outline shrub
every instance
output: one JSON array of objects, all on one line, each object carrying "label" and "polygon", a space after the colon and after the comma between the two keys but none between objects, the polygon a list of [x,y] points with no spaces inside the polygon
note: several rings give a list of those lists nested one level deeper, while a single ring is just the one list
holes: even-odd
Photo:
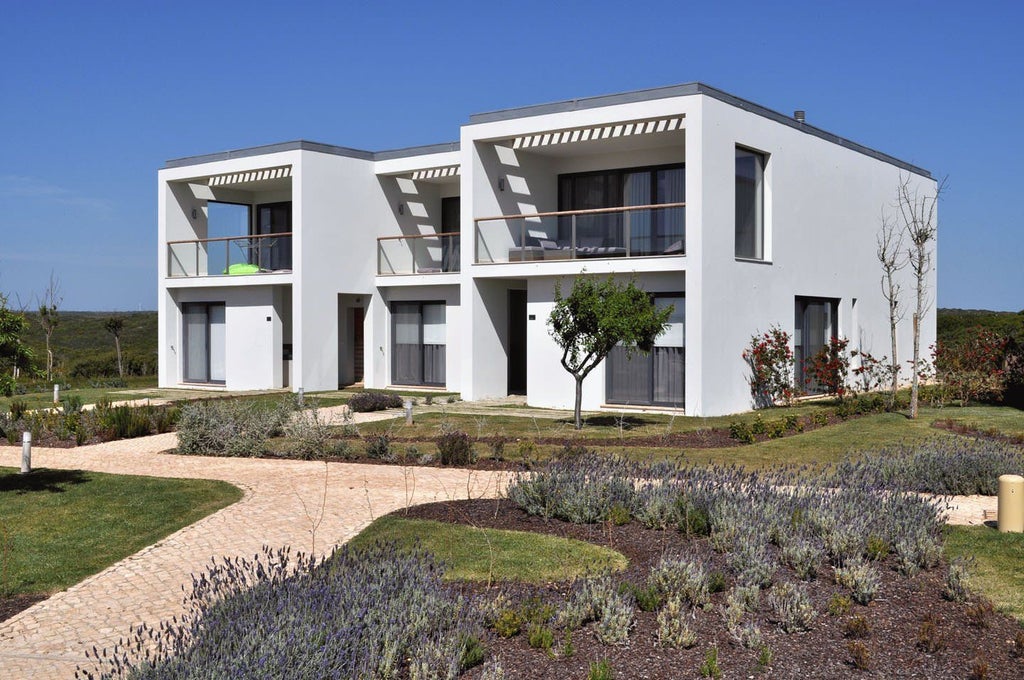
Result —
[{"label": "shrub", "polygon": [[665,556],[652,568],[648,578],[650,584],[663,596],[667,598],[680,598],[695,607],[701,607],[709,601],[709,576],[705,568],[700,564],[681,557]]},{"label": "shrub", "polygon": [[327,561],[266,549],[258,560],[227,559],[195,578],[184,617],[155,629],[144,624],[132,629],[128,641],[90,656],[98,671],[82,670],[84,678],[112,677],[117,678],[202,677],[368,677],[453,678],[482,655],[478,645],[479,618],[474,607],[442,582],[442,569],[427,554],[396,550],[393,545],[380,544],[360,550],[341,548]]},{"label": "shrub", "polygon": [[722,672],[718,664],[718,650],[717,646],[712,646],[707,652],[704,660],[699,669],[701,677],[707,678],[718,679],[722,677]]},{"label": "shrub", "polygon": [[627,597],[613,592],[606,601],[600,618],[594,628],[595,635],[603,644],[625,644],[628,640],[629,632],[634,620],[634,606]]},{"label": "shrub", "polygon": [[99,415],[101,427],[106,430],[109,437],[119,439],[141,437],[150,434],[151,424],[149,416],[144,407],[134,407],[126,405],[113,407]]},{"label": "shrub", "polygon": [[768,603],[772,610],[776,621],[784,632],[791,633],[809,630],[816,615],[815,611],[805,590],[799,586],[789,582],[783,582],[774,586],[768,596]]},{"label": "shrub", "polygon": [[880,580],[876,571],[868,564],[858,561],[852,561],[845,566],[835,568],[835,579],[837,583],[850,589],[853,599],[860,604],[866,605],[874,599],[880,585]]},{"label": "shrub", "polygon": [[863,642],[857,641],[851,641],[846,645],[851,657],[851,664],[859,670],[869,670],[871,667],[871,655],[869,650]]},{"label": "shrub", "polygon": [[956,401],[963,405],[980,400],[999,400],[1006,389],[1006,377],[1003,364],[1008,339],[989,329],[977,327],[968,331],[962,339],[952,342],[938,341],[933,347],[933,360],[936,376],[943,388],[943,397]]},{"label": "shrub", "polygon": [[9,408],[10,416],[12,421],[17,421],[22,419],[29,410],[28,404],[24,400],[18,399],[13,399],[10,401]]},{"label": "shrub", "polygon": [[871,626],[865,617],[861,616],[854,616],[846,621],[843,626],[843,633],[846,638],[868,638],[871,634]]},{"label": "shrub", "polygon": [[606,659],[599,660],[601,661],[591,663],[588,671],[587,680],[613,680],[614,676],[612,668],[610,664]]},{"label": "shrub", "polygon": [[938,623],[935,615],[928,615],[922,622],[918,630],[915,642],[916,647],[925,653],[932,654],[942,650],[945,646],[945,639],[938,627]]},{"label": "shrub", "polygon": [[293,440],[291,454],[305,460],[309,460],[331,455],[337,452],[336,447],[332,445],[330,429],[330,418],[323,418],[318,407],[314,404],[312,408],[298,411],[285,426],[284,430],[286,435]]},{"label": "shrub", "polygon": [[832,616],[839,616],[847,613],[850,609],[852,605],[852,599],[848,596],[837,593],[834,593],[830,598],[828,602],[827,609],[828,614]]},{"label": "shrub", "polygon": [[527,637],[530,648],[541,649],[547,651],[551,649],[554,643],[554,633],[549,627],[539,624],[531,624],[528,630]]},{"label": "shrub", "polygon": [[792,381],[794,363],[789,334],[776,326],[772,326],[767,333],[752,336],[749,344],[742,354],[752,373],[748,379],[755,408],[765,408],[780,403],[790,403],[794,396]]},{"label": "shrub", "polygon": [[403,407],[403,400],[398,394],[368,390],[354,394],[349,400],[348,405],[349,409],[354,412],[367,412],[384,410]]},{"label": "shrub", "polygon": [[641,611],[650,612],[657,611],[662,604],[664,598],[656,586],[650,585],[642,586],[629,582],[623,582],[619,587],[618,592],[622,594],[628,594],[632,596],[638,607]]},{"label": "shrub", "polygon": [[441,465],[468,465],[473,463],[475,459],[471,438],[467,433],[449,426],[445,422],[442,426],[440,435],[435,440],[439,453]]},{"label": "shrub", "polygon": [[972,626],[979,628],[988,628],[995,613],[994,605],[990,600],[984,597],[980,597],[977,601],[967,607],[966,612],[968,623]]},{"label": "shrub", "polygon": [[180,420],[178,425],[179,453],[205,455],[256,456],[263,453],[268,439],[281,433],[294,407],[294,401],[289,397],[273,405],[248,400],[224,399],[191,402],[182,406]]},{"label": "shrub", "polygon": [[494,631],[501,637],[510,638],[520,633],[522,626],[522,620],[518,611],[514,609],[506,609],[499,614],[493,624]]},{"label": "shrub", "polygon": [[377,435],[371,436],[366,440],[365,449],[367,456],[374,459],[383,460],[387,460],[391,455],[391,434],[384,432]]},{"label": "shrub", "polygon": [[671,597],[657,615],[657,639],[659,645],[674,648],[691,648],[697,643],[697,633],[691,628],[686,620],[686,612],[681,598]]},{"label": "shrub", "polygon": [[826,345],[816,354],[805,360],[805,381],[810,391],[818,391],[833,395],[842,400],[847,391],[847,379],[849,368],[849,357],[846,352],[848,339],[832,337]]},{"label": "shrub", "polygon": [[559,624],[570,630],[578,629],[587,623],[599,619],[603,616],[608,603],[615,594],[610,578],[604,577],[587,579],[578,582],[563,607],[556,615],[556,619]]},{"label": "shrub", "polygon": [[948,600],[956,602],[963,602],[967,600],[970,594],[969,580],[970,576],[970,561],[961,557],[956,557],[949,565],[943,591],[943,596]]},{"label": "shrub", "polygon": [[818,565],[824,557],[824,551],[818,546],[803,538],[796,538],[785,545],[781,552],[782,561],[793,569],[799,579],[806,581],[812,580],[816,577]]},{"label": "shrub", "polygon": [[995,495],[998,490],[998,477],[1003,474],[1017,474],[1024,466],[1024,455],[1019,448],[988,440],[955,437],[951,438],[937,438],[913,445],[900,445],[844,461],[835,467],[832,476],[833,480],[848,485],[853,484],[892,490],[914,491],[944,495]]}]

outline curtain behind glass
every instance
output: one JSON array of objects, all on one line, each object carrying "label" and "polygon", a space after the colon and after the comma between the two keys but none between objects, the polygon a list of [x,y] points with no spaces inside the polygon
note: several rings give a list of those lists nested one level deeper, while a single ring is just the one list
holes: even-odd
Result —
[{"label": "curtain behind glass", "polygon": [[394,303],[392,310],[394,329],[393,358],[393,372],[392,381],[396,384],[421,384],[423,380],[422,369],[421,322],[420,305],[416,303]]},{"label": "curtain behind glass", "polygon": [[[652,243],[652,216],[650,210],[636,210],[625,213],[624,218],[629,221],[631,238],[630,249],[630,255],[651,255],[654,247]],[[624,201],[626,206],[639,206],[651,204],[651,173],[647,171],[626,173],[624,187]]]},{"label": "curtain behind glass", "polygon": [[208,330],[209,344],[209,382],[226,383],[226,327],[225,304],[211,304],[208,309],[208,318],[209,326]]},{"label": "curtain behind glass", "polygon": [[[654,217],[656,239],[653,245],[653,255],[668,252],[681,253],[685,248],[685,206],[655,210]],[[656,171],[656,203],[685,203],[685,168],[673,168]]]},{"label": "curtain behind glass", "polygon": [[636,351],[628,358],[625,346],[617,345],[609,354],[606,360],[606,400],[610,403],[633,404],[649,404],[651,400],[651,355],[644,356]]},{"label": "curtain behind glass", "polygon": [[208,365],[208,339],[207,335],[208,323],[207,306],[203,304],[191,304],[185,303],[183,307],[183,339],[185,347],[184,362],[184,381],[189,382],[209,382]]}]

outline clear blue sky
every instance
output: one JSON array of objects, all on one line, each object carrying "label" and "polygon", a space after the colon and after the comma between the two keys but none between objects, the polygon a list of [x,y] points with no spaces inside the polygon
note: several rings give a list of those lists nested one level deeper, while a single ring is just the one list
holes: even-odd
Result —
[{"label": "clear blue sky", "polygon": [[456,140],[459,125],[475,112],[698,80],[784,113],[806,108],[809,123],[928,169],[951,182],[940,210],[939,306],[1024,310],[1024,135],[1020,128],[1024,109],[1024,3],[1018,2],[635,2],[319,2],[55,2],[7,2],[0,25],[0,289],[28,303],[44,289],[52,269],[63,284],[65,309],[154,309],[156,305],[156,171],[170,158],[301,138],[373,150]]}]

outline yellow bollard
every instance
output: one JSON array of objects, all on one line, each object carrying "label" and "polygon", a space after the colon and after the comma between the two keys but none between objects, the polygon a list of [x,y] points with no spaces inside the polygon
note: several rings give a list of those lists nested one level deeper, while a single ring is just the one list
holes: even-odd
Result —
[{"label": "yellow bollard", "polygon": [[1024,532],[1024,476],[1007,474],[999,476],[998,485],[998,531],[1003,532],[1014,532],[1019,533]]}]

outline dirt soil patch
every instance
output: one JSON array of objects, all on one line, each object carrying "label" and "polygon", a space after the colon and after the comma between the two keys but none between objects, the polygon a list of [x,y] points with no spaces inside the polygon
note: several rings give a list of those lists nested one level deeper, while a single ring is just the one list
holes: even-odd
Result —
[{"label": "dirt soil patch", "polygon": [[11,597],[0,597],[0,622],[4,621],[37,603],[46,599],[46,595],[19,595]]},{"label": "dirt soil patch", "polygon": [[[573,655],[565,659],[558,651],[563,635],[556,630],[554,655],[530,647],[524,634],[505,639],[488,629],[486,643],[490,658],[500,658],[507,678],[556,679],[586,677],[591,663],[607,658],[617,679],[696,677],[710,647],[717,646],[719,665],[725,678],[762,677],[794,679],[856,677],[885,678],[1024,678],[1024,661],[1014,654],[1014,640],[1022,628],[1013,618],[997,613],[971,616],[978,602],[956,603],[943,599],[944,566],[908,578],[899,574],[891,557],[877,565],[882,582],[877,599],[867,607],[854,603],[848,613],[836,616],[826,613],[831,595],[847,591],[834,583],[831,567],[820,564],[816,581],[801,583],[789,568],[781,565],[774,582],[790,581],[805,584],[818,615],[809,632],[786,635],[774,621],[765,595],[757,612],[746,616],[760,627],[774,658],[767,669],[758,667],[758,652],[742,647],[726,630],[721,612],[733,580],[722,555],[716,554],[704,538],[688,538],[675,531],[648,530],[635,522],[620,527],[608,524],[580,525],[532,517],[501,499],[432,503],[400,512],[404,516],[496,528],[531,531],[588,541],[620,551],[630,559],[630,567],[613,580],[643,583],[651,567],[666,553],[686,555],[703,561],[708,569],[726,574],[727,590],[712,595],[712,608],[694,611],[690,623],[698,633],[697,646],[683,651],[658,646],[656,614],[638,610],[628,644],[621,646],[604,645],[595,638],[590,625],[572,634]],[[516,603],[535,597],[560,606],[570,591],[570,584],[554,583],[539,587],[502,583],[489,589],[480,584],[459,583],[466,593],[492,598],[502,591]],[[871,628],[867,638],[852,640],[844,635],[844,628],[853,617],[863,617]],[[868,670],[855,669],[849,645],[852,641],[865,644],[869,657]],[[919,639],[924,622],[932,621],[937,651],[924,651]],[[464,677],[477,678],[481,670],[473,669]]]}]

